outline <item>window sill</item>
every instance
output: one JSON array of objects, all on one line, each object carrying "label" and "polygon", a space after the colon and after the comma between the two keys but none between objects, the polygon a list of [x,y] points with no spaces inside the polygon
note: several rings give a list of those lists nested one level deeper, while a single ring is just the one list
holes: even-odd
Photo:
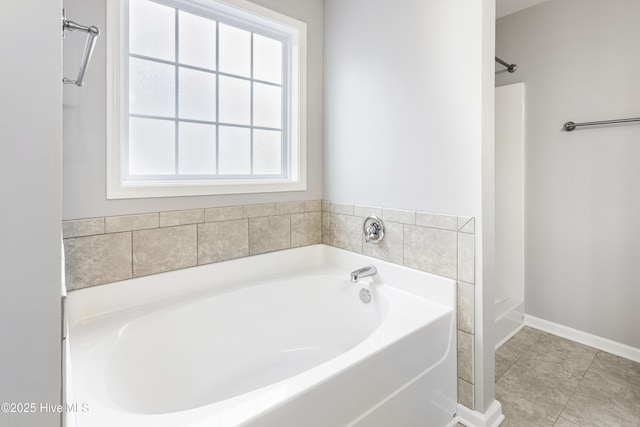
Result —
[{"label": "window sill", "polygon": [[238,181],[204,182],[197,183],[191,182],[133,182],[108,185],[107,192],[107,199],[123,199],[146,198],[175,197],[238,194],[301,191],[306,191],[306,182],[285,180],[278,181],[274,180],[263,181],[253,180],[249,181]]}]

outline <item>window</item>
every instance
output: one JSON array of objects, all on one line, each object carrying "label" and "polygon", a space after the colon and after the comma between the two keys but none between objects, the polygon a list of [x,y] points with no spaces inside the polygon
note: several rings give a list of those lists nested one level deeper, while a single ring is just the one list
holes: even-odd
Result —
[{"label": "window", "polygon": [[108,135],[107,198],[133,198],[304,190],[306,186],[305,89],[305,24],[243,0],[220,3],[212,0],[113,0],[108,3]]}]

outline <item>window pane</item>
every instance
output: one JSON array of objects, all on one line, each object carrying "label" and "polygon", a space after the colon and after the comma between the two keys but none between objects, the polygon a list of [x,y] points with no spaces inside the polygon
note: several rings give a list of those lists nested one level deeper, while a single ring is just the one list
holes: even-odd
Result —
[{"label": "window pane", "polygon": [[262,80],[280,84],[282,81],[282,42],[256,34],[254,34],[254,45],[253,49],[254,57],[254,79]]},{"label": "window pane", "polygon": [[279,174],[282,172],[281,167],[282,155],[281,132],[277,131],[254,130],[253,148],[254,174]]},{"label": "window pane", "polygon": [[179,68],[179,117],[196,120],[215,121],[216,95],[215,78],[215,74],[184,68]]},{"label": "window pane", "polygon": [[219,118],[220,122],[226,123],[250,125],[250,81],[224,76],[219,76]]},{"label": "window pane", "polygon": [[130,113],[174,117],[175,113],[175,67],[157,62],[143,60],[135,58],[130,58],[129,63],[129,109]]},{"label": "window pane", "polygon": [[250,136],[250,130],[246,128],[240,128],[220,126],[219,131],[219,174],[250,174],[251,169]]},{"label": "window pane", "polygon": [[278,128],[282,128],[282,91],[281,87],[262,84],[260,83],[254,83],[254,102],[253,106],[254,110],[253,121],[255,126],[260,126]]},{"label": "window pane", "polygon": [[147,0],[130,0],[129,15],[129,49],[130,53],[138,54],[172,61],[175,60],[175,9]]},{"label": "window pane", "polygon": [[173,121],[136,118],[129,118],[129,173],[132,175],[153,175],[174,174],[175,168],[175,125]]},{"label": "window pane", "polygon": [[215,174],[216,146],[216,130],[215,125],[210,125],[181,122],[179,125],[179,174]]},{"label": "window pane", "polygon": [[251,73],[251,33],[247,31],[243,30],[220,23],[219,26],[219,68],[221,72],[229,73],[246,77],[250,77]]},{"label": "window pane", "polygon": [[179,62],[190,65],[215,70],[216,40],[216,22],[212,20],[181,11],[179,11]]}]

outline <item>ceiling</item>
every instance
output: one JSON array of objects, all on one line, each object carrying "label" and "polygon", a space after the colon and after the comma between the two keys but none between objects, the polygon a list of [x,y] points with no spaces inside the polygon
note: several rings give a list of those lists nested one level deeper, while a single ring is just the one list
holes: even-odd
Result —
[{"label": "ceiling", "polygon": [[496,0],[496,18],[500,18],[507,15],[514,13],[527,8],[543,2],[548,0]]}]

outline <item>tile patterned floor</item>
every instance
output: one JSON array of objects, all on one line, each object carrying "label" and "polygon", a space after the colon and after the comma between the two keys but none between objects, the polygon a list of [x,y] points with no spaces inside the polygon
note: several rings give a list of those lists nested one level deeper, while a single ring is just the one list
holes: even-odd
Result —
[{"label": "tile patterned floor", "polygon": [[501,427],[640,427],[640,364],[526,326],[496,351],[496,399],[500,402],[506,418]]}]

